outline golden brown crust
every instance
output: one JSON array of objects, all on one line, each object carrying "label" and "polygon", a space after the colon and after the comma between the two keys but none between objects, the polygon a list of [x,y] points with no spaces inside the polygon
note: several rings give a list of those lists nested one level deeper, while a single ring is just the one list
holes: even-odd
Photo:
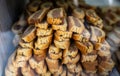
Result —
[{"label": "golden brown crust", "polygon": [[35,43],[35,49],[41,49],[39,50],[47,49],[51,43],[51,42],[43,44]]},{"label": "golden brown crust", "polygon": [[24,48],[18,47],[16,51],[17,51],[17,55],[26,56],[27,57],[31,57],[32,55],[32,49],[28,48]]},{"label": "golden brown crust", "polygon": [[53,59],[61,59],[62,57],[62,50],[58,48],[53,45],[50,45],[48,52],[50,58]]},{"label": "golden brown crust", "polygon": [[72,32],[66,31],[62,31],[58,30],[58,32],[57,30],[55,34],[59,36],[62,36],[64,38],[71,38],[72,36]]},{"label": "golden brown crust", "polygon": [[49,43],[52,41],[52,35],[48,35],[50,36],[40,37],[38,37],[37,42],[38,44],[42,44]]},{"label": "golden brown crust", "polygon": [[73,39],[81,42],[88,42],[90,38],[90,34],[88,30],[86,29],[85,28],[81,34],[73,34]]},{"label": "golden brown crust", "polygon": [[35,26],[39,28],[40,29],[47,29],[49,25],[46,21],[42,21],[44,22],[35,23]]},{"label": "golden brown crust", "polygon": [[29,42],[33,41],[36,36],[35,33],[36,28],[32,25],[30,25],[24,32],[22,36],[22,38],[25,42]]},{"label": "golden brown crust", "polygon": [[31,48],[32,50],[33,46],[33,41],[29,42],[24,42],[24,40],[21,40],[19,43],[20,46],[24,48]]},{"label": "golden brown crust", "polygon": [[81,52],[83,54],[87,54],[92,52],[93,50],[93,45],[89,42],[83,43],[76,41],[75,42],[75,43],[78,48]]},{"label": "golden brown crust", "polygon": [[45,54],[47,51],[47,49],[39,50],[41,49],[33,49],[33,53],[36,55],[38,55]]},{"label": "golden brown crust", "polygon": [[94,10],[90,9],[88,10],[86,10],[86,17],[88,21],[93,23],[96,22],[99,18],[95,12]]},{"label": "golden brown crust", "polygon": [[38,28],[36,34],[36,35],[40,37],[52,35],[53,31],[52,28],[49,28],[45,30],[43,29]]},{"label": "golden brown crust", "polygon": [[64,18],[62,23],[60,24],[53,24],[52,27],[53,30],[57,30],[66,31],[67,29],[67,22],[65,18]]},{"label": "golden brown crust", "polygon": [[69,41],[70,39],[69,38],[65,38],[62,36],[60,36],[55,33],[54,35],[54,39],[58,41]]},{"label": "golden brown crust", "polygon": [[46,14],[48,10],[49,9],[42,9],[40,10],[39,10],[31,15],[28,19],[28,24],[32,24],[39,23],[42,21]]},{"label": "golden brown crust", "polygon": [[70,41],[69,40],[65,41],[60,41],[54,40],[54,43],[56,47],[63,49],[68,49],[70,44]]},{"label": "golden brown crust", "polygon": [[69,24],[68,30],[72,32],[81,34],[83,31],[85,27],[84,26],[84,25],[79,19],[72,16],[69,16],[68,19],[68,26]]},{"label": "golden brown crust", "polygon": [[62,23],[63,22],[62,19],[63,18],[65,17],[64,13],[65,15],[63,8],[56,8],[51,10],[50,10],[47,15],[47,22],[50,24],[57,25]]}]

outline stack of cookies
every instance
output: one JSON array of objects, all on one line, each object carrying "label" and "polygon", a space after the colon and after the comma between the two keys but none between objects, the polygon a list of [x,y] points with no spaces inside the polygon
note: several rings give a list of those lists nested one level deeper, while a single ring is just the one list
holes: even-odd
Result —
[{"label": "stack of cookies", "polygon": [[[105,39],[105,34],[102,28],[103,23],[101,19],[95,12],[93,9],[80,8],[76,8],[75,5],[71,5],[72,3],[71,1],[67,1],[67,4],[64,3],[63,5],[59,4],[59,1],[55,1],[54,3],[48,2],[42,3],[40,0],[30,1],[32,2],[27,5],[27,10],[30,14],[26,21],[27,21],[28,26],[27,28],[22,35],[21,39],[17,48],[16,51],[12,57],[12,59],[9,59],[9,62],[6,68],[5,73],[6,76],[86,76],[91,75],[95,76],[99,75],[104,76],[102,75],[107,76],[114,66],[114,63],[111,58],[110,47],[106,40]],[[60,8],[55,8],[52,6],[56,6]],[[72,9],[71,13],[68,9]]]}]

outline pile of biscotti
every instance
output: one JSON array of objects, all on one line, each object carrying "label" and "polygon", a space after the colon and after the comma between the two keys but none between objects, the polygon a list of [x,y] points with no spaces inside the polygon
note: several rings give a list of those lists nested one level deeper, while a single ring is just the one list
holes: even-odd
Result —
[{"label": "pile of biscotti", "polygon": [[[41,0],[35,0],[30,2],[27,6],[25,15],[27,19],[25,24],[21,24],[23,25],[27,25],[27,27],[23,33],[21,35],[18,46],[17,46],[15,51],[11,56],[8,61],[8,63],[5,69],[5,76],[89,76],[87,75],[94,76],[107,76],[111,72],[113,67],[114,67],[114,63],[111,58],[110,47],[108,43],[105,39],[105,33],[102,29],[103,25],[103,21],[102,20],[96,13],[92,8],[88,8],[88,6],[84,7],[78,8],[70,1],[64,2],[59,0],[54,2],[55,3],[49,2],[41,2]],[[15,32],[24,27],[20,27],[16,29],[14,28],[18,26],[19,25],[15,24],[13,28]]]}]

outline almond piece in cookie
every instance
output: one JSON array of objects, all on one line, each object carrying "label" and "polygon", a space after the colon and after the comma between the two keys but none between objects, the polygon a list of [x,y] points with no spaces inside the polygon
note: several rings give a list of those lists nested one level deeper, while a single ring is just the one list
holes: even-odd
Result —
[{"label": "almond piece in cookie", "polygon": [[72,32],[81,34],[85,28],[84,25],[79,19],[72,16],[69,16],[68,19],[68,30]]},{"label": "almond piece in cookie", "polygon": [[65,16],[65,14],[63,8],[57,8],[50,10],[47,15],[47,21],[49,24],[56,25],[63,23],[62,19],[63,20]]},{"label": "almond piece in cookie", "polygon": [[22,36],[22,39],[26,42],[30,42],[34,40],[36,36],[35,33],[36,28],[32,25],[30,25],[24,32]]}]

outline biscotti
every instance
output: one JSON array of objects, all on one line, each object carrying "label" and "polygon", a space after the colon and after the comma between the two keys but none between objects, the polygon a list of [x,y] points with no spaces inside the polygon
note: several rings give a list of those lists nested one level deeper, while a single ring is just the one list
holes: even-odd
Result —
[{"label": "biscotti", "polygon": [[76,46],[79,48],[82,54],[86,54],[92,52],[93,50],[93,44],[89,42],[84,43],[86,42],[82,43],[78,41],[75,41]]},{"label": "biscotti", "polygon": [[43,20],[43,21],[36,23],[35,24],[36,27],[38,27],[38,29],[48,29],[49,25],[46,21]]},{"label": "biscotti", "polygon": [[38,34],[36,35],[42,37],[52,35],[53,31],[52,28],[49,28],[45,30],[43,29],[39,29],[38,27],[37,32],[36,34]]},{"label": "biscotti", "polygon": [[57,25],[62,23],[63,21],[62,20],[65,16],[65,14],[63,8],[57,8],[50,10],[47,15],[47,22],[50,24],[55,25],[53,24]]},{"label": "biscotti", "polygon": [[83,23],[84,21],[85,13],[83,9],[81,8],[76,8],[75,10],[74,8],[72,15],[77,18],[79,18]]},{"label": "biscotti", "polygon": [[99,43],[103,42],[105,39],[105,33],[99,28],[91,26],[91,33],[92,35],[90,40],[94,43],[96,42]]},{"label": "biscotti", "polygon": [[85,28],[84,25],[79,19],[72,16],[69,16],[68,19],[68,26],[69,24],[68,30],[72,32],[81,34]]},{"label": "biscotti", "polygon": [[85,28],[81,34],[73,34],[73,37],[72,38],[77,41],[84,42],[88,42],[90,38],[90,32],[86,29]]},{"label": "biscotti", "polygon": [[61,59],[62,57],[62,50],[59,48],[55,47],[55,45],[50,45],[48,52],[50,58],[55,59]]},{"label": "biscotti", "polygon": [[86,17],[88,21],[89,22],[98,27],[101,28],[103,27],[103,22],[101,18],[96,14],[94,10],[90,9],[86,11]]},{"label": "biscotti", "polygon": [[46,9],[41,9],[43,10],[39,10],[31,15],[28,19],[28,23],[31,24],[33,24],[41,22],[45,16],[48,10]]},{"label": "biscotti", "polygon": [[97,61],[93,61],[95,62],[84,62],[82,63],[83,67],[86,71],[88,73],[96,73],[97,69],[97,63],[98,65]]},{"label": "biscotti", "polygon": [[42,1],[34,1],[30,3],[29,3],[27,7],[27,9],[31,12],[36,12],[38,9],[41,2]]},{"label": "biscotti", "polygon": [[22,36],[22,38],[25,42],[29,42],[33,41],[36,36],[35,33],[36,28],[32,25],[30,25],[24,32]]},{"label": "biscotti", "polygon": [[31,48],[32,49],[33,48],[33,44],[34,42],[33,41],[29,42],[25,42],[24,40],[21,40],[19,43],[20,46],[24,48]]},{"label": "biscotti", "polygon": [[62,23],[60,24],[52,24],[52,28],[53,30],[57,30],[66,31],[67,29],[67,22],[65,18],[64,18]]}]

